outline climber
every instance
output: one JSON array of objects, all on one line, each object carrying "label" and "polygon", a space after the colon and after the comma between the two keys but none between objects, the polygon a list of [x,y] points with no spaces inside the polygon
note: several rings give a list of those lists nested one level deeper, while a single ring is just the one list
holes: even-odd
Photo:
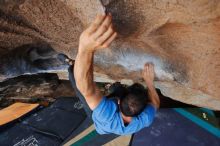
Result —
[{"label": "climber", "polygon": [[79,44],[78,53],[75,60],[74,71],[74,75],[76,83],[77,88],[85,98],[88,105],[92,111],[92,117],[97,133],[103,134],[114,133],[120,135],[125,135],[134,133],[145,127],[149,126],[152,122],[154,118],[156,111],[159,107],[160,103],[158,95],[154,87],[153,81],[154,79],[154,66],[149,63],[145,64],[142,75],[146,84],[148,88],[148,92],[139,84],[135,84],[128,88],[127,93],[116,102],[115,100],[109,99],[102,95],[100,91],[95,84],[93,80],[93,58],[96,51],[100,49],[107,48],[116,37],[117,33],[113,30],[112,17],[110,13],[105,15],[98,15],[92,24],[81,34]]}]

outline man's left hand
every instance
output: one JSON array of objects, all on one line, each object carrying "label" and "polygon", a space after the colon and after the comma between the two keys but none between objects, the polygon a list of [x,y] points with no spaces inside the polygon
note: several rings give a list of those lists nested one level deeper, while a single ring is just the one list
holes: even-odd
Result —
[{"label": "man's left hand", "polygon": [[94,52],[98,49],[107,48],[115,38],[116,38],[117,34],[113,29],[112,20],[112,16],[109,14],[105,15],[97,15],[97,16],[93,23],[82,33],[80,37],[79,48],[79,52]]}]

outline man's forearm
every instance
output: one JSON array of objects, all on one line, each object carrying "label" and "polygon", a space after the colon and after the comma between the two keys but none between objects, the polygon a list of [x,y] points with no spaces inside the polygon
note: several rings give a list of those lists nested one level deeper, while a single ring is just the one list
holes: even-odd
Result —
[{"label": "man's forearm", "polygon": [[150,84],[148,82],[147,86],[148,88],[148,92],[150,100],[152,103],[153,104],[157,107],[155,108],[159,108],[160,104],[160,100],[156,90],[153,84],[154,83]]},{"label": "man's forearm", "polygon": [[93,79],[93,52],[79,52],[76,57],[74,68],[74,74],[76,82],[77,87],[80,91],[85,97],[94,92],[95,92],[95,89]]},{"label": "man's forearm", "polygon": [[103,96],[99,89],[96,86],[93,80],[93,58],[94,52],[98,50],[99,49],[108,48],[112,41],[116,38],[117,34],[113,29],[112,23],[112,19],[111,15],[97,15],[97,16],[93,23],[85,30],[84,30],[80,36],[78,53],[76,57],[74,70],[74,74],[76,82],[76,85],[79,90],[85,98],[89,106],[92,110],[96,108],[99,104],[103,98]]}]

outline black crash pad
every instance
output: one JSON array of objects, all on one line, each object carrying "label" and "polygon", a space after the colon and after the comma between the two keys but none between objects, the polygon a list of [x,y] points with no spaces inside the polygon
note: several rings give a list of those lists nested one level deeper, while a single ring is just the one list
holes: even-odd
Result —
[{"label": "black crash pad", "polygon": [[81,124],[86,118],[86,115],[82,107],[82,105],[78,98],[73,97],[69,98],[67,97],[65,98],[60,98],[53,104],[49,107],[43,109],[27,117],[22,121],[15,124],[7,128],[0,132],[0,145],[8,146],[23,143],[21,142],[37,141],[39,146],[52,145],[59,145],[75,131]]},{"label": "black crash pad", "polygon": [[79,100],[75,100],[72,98],[62,98],[64,99],[60,99],[53,104],[52,106],[45,109],[33,115],[22,122],[24,124],[30,125],[35,128],[39,130],[54,134],[62,139],[64,139],[72,133],[72,131],[76,129],[82,122],[85,118],[86,116],[82,108],[78,108],[77,104],[80,104]]},{"label": "black crash pad", "polygon": [[18,123],[19,124],[16,124],[12,127],[3,132],[0,133],[0,145],[3,146],[37,146],[35,145],[42,146],[58,146],[63,141],[53,136],[47,135],[40,133],[39,134],[36,130],[29,126]]}]

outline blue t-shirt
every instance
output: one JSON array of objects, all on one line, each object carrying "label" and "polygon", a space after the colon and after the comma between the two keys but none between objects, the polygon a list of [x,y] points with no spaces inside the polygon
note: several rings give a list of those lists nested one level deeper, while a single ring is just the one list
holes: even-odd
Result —
[{"label": "blue t-shirt", "polygon": [[118,106],[113,100],[105,98],[104,96],[102,100],[99,104],[93,111],[92,116],[96,130],[99,134],[107,134],[112,133],[120,135],[128,135],[136,132],[140,130],[145,127],[147,127],[152,123],[155,116],[156,110],[156,108],[152,105],[147,105],[143,112],[137,116],[132,118],[132,120],[129,124],[125,126],[120,112],[118,108]]}]

